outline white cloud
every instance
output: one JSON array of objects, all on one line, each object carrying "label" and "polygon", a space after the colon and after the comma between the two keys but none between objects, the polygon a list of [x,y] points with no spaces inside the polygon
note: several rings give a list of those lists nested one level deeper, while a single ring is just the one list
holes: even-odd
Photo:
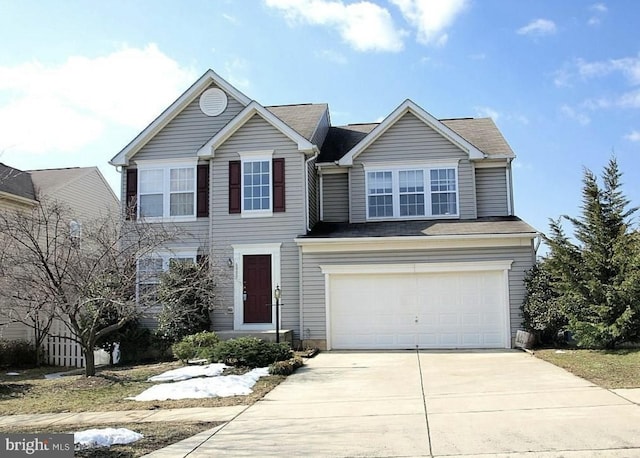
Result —
[{"label": "white cloud", "polygon": [[562,105],[560,108],[561,113],[566,117],[576,121],[580,124],[584,126],[589,124],[591,120],[586,114],[577,111],[573,108],[567,105]]},{"label": "white cloud", "polygon": [[303,23],[326,26],[336,29],[345,42],[358,51],[379,51],[398,52],[403,49],[403,38],[407,33],[396,28],[390,13],[387,9],[368,1],[362,1],[346,4],[340,0],[266,0],[266,6],[279,10],[284,13],[286,19],[292,23]]},{"label": "white cloud", "polygon": [[437,1],[427,0],[391,0],[391,2],[397,6],[408,23],[417,29],[417,41],[423,45],[434,44],[438,46],[444,46],[448,40],[448,36],[444,31],[453,23],[456,18],[465,8],[467,4],[467,0],[441,0]]},{"label": "white cloud", "polygon": [[316,56],[330,62],[341,65],[346,65],[348,61],[346,57],[340,53],[332,50],[325,49],[316,53]]},{"label": "white cloud", "polygon": [[521,35],[528,35],[539,36],[550,35],[555,33],[557,29],[556,25],[553,21],[545,19],[538,19],[531,21],[528,25],[524,26],[517,30],[517,33]]},{"label": "white cloud", "polygon": [[234,25],[236,25],[240,22],[238,20],[235,16],[225,13],[223,13],[222,16],[225,20]]},{"label": "white cloud", "polygon": [[110,126],[130,127],[139,130],[146,126],[197,77],[191,69],[184,68],[160,51],[154,43],[141,49],[126,47],[105,56],[98,57],[72,56],[60,65],[47,65],[37,61],[13,66],[0,66],[0,97],[11,102],[0,107],[0,136],[2,147],[30,153],[70,152],[79,149],[97,139]]},{"label": "white cloud", "polygon": [[640,108],[640,89],[628,92],[620,96],[616,101],[616,105],[625,108]]},{"label": "white cloud", "polygon": [[586,23],[590,26],[595,26],[599,25],[602,21],[603,16],[608,12],[608,8],[602,3],[597,3],[589,6],[589,10],[592,14]]},{"label": "white cloud", "polygon": [[605,4],[601,3],[597,3],[592,5],[588,8],[592,11],[601,13],[605,13],[609,10],[608,9]]},{"label": "white cloud", "polygon": [[476,116],[481,117],[489,117],[496,121],[501,117],[500,113],[496,110],[490,107],[482,106],[476,106],[474,108],[476,112]]},{"label": "white cloud", "polygon": [[224,63],[224,78],[237,88],[242,90],[246,90],[252,85],[246,75],[248,71],[249,65],[247,61],[241,58],[236,57]]},{"label": "white cloud", "polygon": [[640,142],[640,131],[633,130],[632,132],[626,135],[625,134],[625,139],[626,139],[633,142]]}]

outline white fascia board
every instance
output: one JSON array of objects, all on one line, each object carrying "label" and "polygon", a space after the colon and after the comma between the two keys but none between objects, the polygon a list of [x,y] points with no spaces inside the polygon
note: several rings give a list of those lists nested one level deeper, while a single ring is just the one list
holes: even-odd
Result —
[{"label": "white fascia board", "polygon": [[319,266],[323,274],[392,274],[433,273],[456,272],[487,271],[501,271],[510,270],[514,260],[495,260],[493,261],[473,261],[421,263],[389,264],[351,264],[347,265],[341,264],[320,264]]},{"label": "white fascia board", "polygon": [[348,168],[341,167],[334,163],[330,163],[327,162],[323,163],[316,163],[316,167],[319,171],[321,175],[334,174],[344,174],[348,173]]},{"label": "white fascia board", "polygon": [[197,151],[197,156],[201,158],[212,158],[215,154],[215,150],[227,140],[241,127],[256,114],[257,114],[287,137],[297,144],[299,150],[305,152],[314,152],[317,148],[280,119],[257,102],[252,100],[239,114]]},{"label": "white fascia board", "polygon": [[250,99],[218,75],[213,70],[209,69],[200,78],[166,109],[136,137],[127,145],[113,158],[108,162],[114,166],[127,166],[131,157],[135,154],[152,138],[173,119],[203,91],[207,87],[212,83],[214,83],[234,98],[241,104],[246,106],[250,103]]},{"label": "white fascia board", "polygon": [[38,204],[38,201],[27,198],[10,193],[2,191],[0,191],[0,200],[14,201],[15,202],[22,204],[30,205],[34,205],[34,206]]},{"label": "white fascia board", "polygon": [[407,99],[388,116],[362,140],[338,161],[341,166],[349,166],[353,165],[353,160],[407,113],[411,113],[423,122],[438,132],[450,141],[467,153],[470,159],[482,159],[487,156],[458,134],[431,115],[412,101]]},{"label": "white fascia board", "polygon": [[531,245],[531,240],[537,237],[538,233],[520,233],[516,234],[494,234],[447,236],[418,236],[396,237],[370,237],[348,238],[297,238],[293,240],[302,248],[303,253],[346,252],[386,251],[403,250],[454,249],[463,248],[519,247]]}]

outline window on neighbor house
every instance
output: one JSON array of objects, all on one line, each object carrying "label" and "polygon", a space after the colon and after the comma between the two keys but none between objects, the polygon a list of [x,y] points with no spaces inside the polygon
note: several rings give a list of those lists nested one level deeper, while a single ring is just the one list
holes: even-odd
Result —
[{"label": "window on neighbor house", "polygon": [[371,219],[394,218],[413,218],[443,216],[458,216],[457,168],[453,167],[435,168],[396,169],[388,170],[371,170],[366,173],[367,203],[367,217]]}]

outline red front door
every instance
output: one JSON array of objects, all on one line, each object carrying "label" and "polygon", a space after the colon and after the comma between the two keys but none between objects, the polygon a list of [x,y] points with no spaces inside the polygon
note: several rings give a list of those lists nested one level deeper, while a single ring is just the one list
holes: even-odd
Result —
[{"label": "red front door", "polygon": [[271,259],[271,255],[245,255],[243,258],[243,275],[244,289],[243,293],[246,293],[246,300],[244,300],[244,323],[272,323],[272,300]]}]

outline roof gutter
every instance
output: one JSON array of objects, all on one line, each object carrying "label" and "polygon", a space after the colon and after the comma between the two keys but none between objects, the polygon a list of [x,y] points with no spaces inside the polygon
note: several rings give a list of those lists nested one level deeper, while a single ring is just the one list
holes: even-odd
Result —
[{"label": "roof gutter", "polygon": [[413,236],[367,237],[331,237],[322,238],[318,237],[310,238],[298,238],[294,239],[297,245],[308,245],[334,243],[334,244],[345,243],[361,244],[384,241],[393,242],[409,242],[439,240],[457,240],[492,239],[515,239],[519,238],[534,239],[538,237],[540,233],[534,232],[525,232],[523,233],[513,233],[473,234],[451,235],[435,235]]}]

